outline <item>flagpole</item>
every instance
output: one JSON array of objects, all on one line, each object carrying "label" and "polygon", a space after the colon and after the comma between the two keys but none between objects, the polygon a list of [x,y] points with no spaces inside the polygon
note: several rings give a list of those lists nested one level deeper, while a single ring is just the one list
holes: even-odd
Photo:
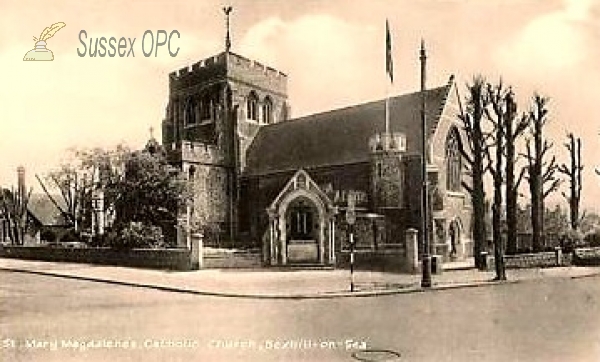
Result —
[{"label": "flagpole", "polygon": [[390,82],[386,79],[386,84],[385,107],[385,137],[389,137],[388,136],[390,132],[389,109],[389,100],[390,86],[393,81],[393,70],[392,47],[392,41],[390,29],[388,20],[386,18],[386,78],[389,76]]},{"label": "flagpole", "polygon": [[388,135],[389,133],[389,89],[390,87],[389,82],[386,86],[385,108],[385,134]]}]

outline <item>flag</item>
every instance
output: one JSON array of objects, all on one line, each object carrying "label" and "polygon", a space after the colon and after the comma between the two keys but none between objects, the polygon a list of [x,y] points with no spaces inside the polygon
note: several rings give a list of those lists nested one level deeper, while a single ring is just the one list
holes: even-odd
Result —
[{"label": "flag", "polygon": [[389,76],[392,83],[393,83],[393,69],[392,48],[392,42],[391,33],[390,33],[388,20],[386,18],[386,71]]}]

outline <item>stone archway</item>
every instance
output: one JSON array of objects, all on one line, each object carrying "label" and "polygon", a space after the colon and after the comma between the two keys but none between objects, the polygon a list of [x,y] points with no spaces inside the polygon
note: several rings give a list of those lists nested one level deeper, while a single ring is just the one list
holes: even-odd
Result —
[{"label": "stone archway", "polygon": [[324,206],[321,201],[316,198],[306,190],[297,190],[286,197],[282,202],[279,209],[279,221],[282,245],[281,252],[285,264],[304,263],[317,263],[321,264],[324,262],[325,236],[325,232],[324,227],[326,223]]},{"label": "stone archway", "polygon": [[269,217],[269,240],[268,251],[269,257],[268,264],[273,265],[302,264],[332,264],[334,255],[333,244],[335,225],[335,209],[328,198],[310,178],[305,171],[299,170],[276,198],[268,209]]}]

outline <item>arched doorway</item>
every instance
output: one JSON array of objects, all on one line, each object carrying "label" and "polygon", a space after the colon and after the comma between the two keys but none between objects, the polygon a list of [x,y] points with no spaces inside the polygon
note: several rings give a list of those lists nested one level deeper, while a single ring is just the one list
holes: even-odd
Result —
[{"label": "arched doorway", "polygon": [[269,223],[268,244],[265,251],[269,265],[306,264],[330,264],[334,262],[334,256],[333,243],[335,231],[335,216],[336,210],[326,194],[322,192],[305,171],[299,170],[289,181],[267,210],[269,217]]},{"label": "arched doorway", "polygon": [[319,262],[319,230],[321,218],[321,214],[314,202],[306,197],[300,196],[289,202],[285,215],[287,258],[289,263],[315,263]]}]

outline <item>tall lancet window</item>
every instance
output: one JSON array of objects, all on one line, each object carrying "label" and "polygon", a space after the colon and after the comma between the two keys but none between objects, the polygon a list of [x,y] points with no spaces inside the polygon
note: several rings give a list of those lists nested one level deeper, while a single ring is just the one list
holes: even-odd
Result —
[{"label": "tall lancet window", "polygon": [[273,121],[273,115],[272,117],[273,109],[273,104],[270,97],[266,97],[263,104],[262,109],[262,123],[267,124],[271,124]]},{"label": "tall lancet window", "polygon": [[212,101],[209,96],[204,96],[201,98],[200,107],[200,121],[204,121],[212,119],[211,115],[213,106]]},{"label": "tall lancet window", "polygon": [[197,122],[197,109],[195,100],[191,97],[189,97],[186,102],[185,104],[184,113],[184,121],[186,125],[196,124]]},{"label": "tall lancet window", "polygon": [[251,91],[248,97],[247,102],[247,119],[251,120],[258,121],[258,98],[257,94],[253,91]]},{"label": "tall lancet window", "polygon": [[457,128],[452,128],[449,133],[446,143],[446,186],[448,191],[462,191],[462,161],[460,137]]}]

